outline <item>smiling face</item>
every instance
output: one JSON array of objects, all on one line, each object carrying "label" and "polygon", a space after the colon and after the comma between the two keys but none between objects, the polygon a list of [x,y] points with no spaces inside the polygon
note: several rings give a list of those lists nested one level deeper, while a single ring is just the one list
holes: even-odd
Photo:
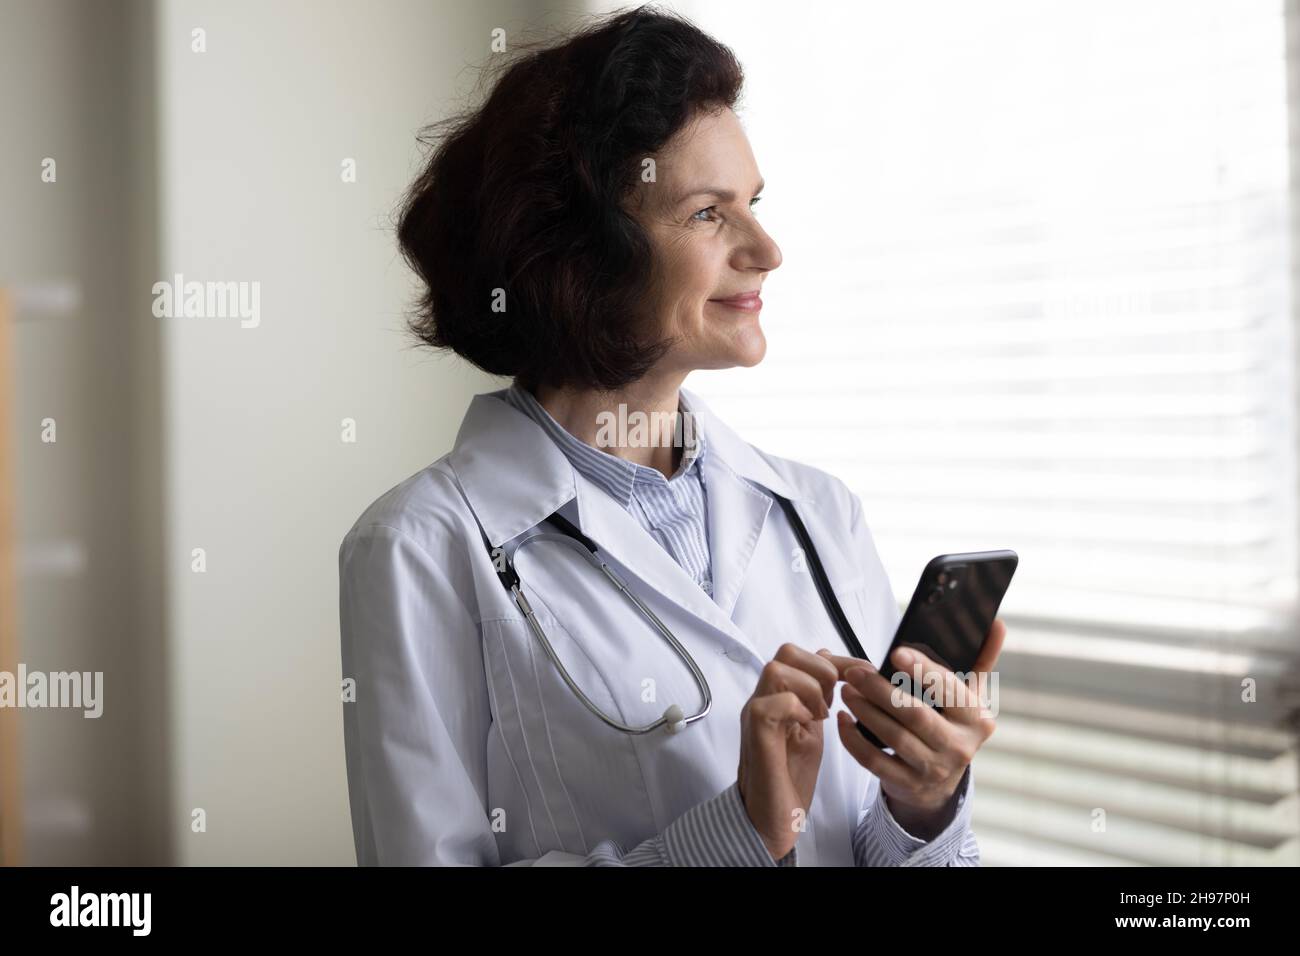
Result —
[{"label": "smiling face", "polygon": [[654,157],[656,182],[639,183],[629,210],[649,235],[654,251],[655,292],[652,308],[659,321],[660,335],[674,342],[653,371],[660,375],[683,375],[692,370],[757,365],[767,346],[759,322],[761,302],[756,296],[767,275],[782,262],[780,250],[755,217],[756,198],[763,184],[740,120],[730,108],[696,116]]}]

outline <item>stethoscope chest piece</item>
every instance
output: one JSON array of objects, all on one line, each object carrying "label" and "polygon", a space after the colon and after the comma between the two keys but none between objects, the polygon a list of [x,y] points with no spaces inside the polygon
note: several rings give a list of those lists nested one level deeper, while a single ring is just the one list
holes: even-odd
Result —
[{"label": "stethoscope chest piece", "polygon": [[676,734],[686,729],[688,725],[683,711],[680,706],[674,704],[667,708],[663,716],[664,725],[666,730],[669,734]]}]

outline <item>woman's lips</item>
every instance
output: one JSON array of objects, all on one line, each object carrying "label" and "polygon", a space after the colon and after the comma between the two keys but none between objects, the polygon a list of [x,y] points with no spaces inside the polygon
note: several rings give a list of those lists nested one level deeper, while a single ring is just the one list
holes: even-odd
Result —
[{"label": "woman's lips", "polygon": [[712,299],[708,301],[721,305],[745,311],[756,312],[762,308],[762,301],[759,294],[755,292],[724,299]]}]

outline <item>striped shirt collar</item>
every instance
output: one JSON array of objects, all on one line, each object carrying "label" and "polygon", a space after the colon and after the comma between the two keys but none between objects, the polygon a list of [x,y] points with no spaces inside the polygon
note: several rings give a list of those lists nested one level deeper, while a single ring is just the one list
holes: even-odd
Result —
[{"label": "striped shirt collar", "polygon": [[[669,480],[656,469],[623,459],[582,441],[561,426],[529,391],[513,383],[505,392],[504,397],[514,407],[532,418],[556,443],[575,469],[600,487],[624,508],[630,508],[637,484],[666,485]],[[701,416],[692,414],[685,395],[679,391],[679,410],[690,418],[691,427],[682,429],[685,446],[679,467],[671,480],[690,474],[703,475],[700,470],[707,448],[701,426]]]}]

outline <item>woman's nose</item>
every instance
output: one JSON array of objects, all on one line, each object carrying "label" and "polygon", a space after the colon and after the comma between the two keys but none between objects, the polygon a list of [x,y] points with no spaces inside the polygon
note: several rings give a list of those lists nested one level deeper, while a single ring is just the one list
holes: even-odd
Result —
[{"label": "woman's nose", "polygon": [[755,222],[752,229],[736,251],[737,264],[738,268],[759,269],[770,271],[779,267],[783,260],[780,248],[762,226]]}]

